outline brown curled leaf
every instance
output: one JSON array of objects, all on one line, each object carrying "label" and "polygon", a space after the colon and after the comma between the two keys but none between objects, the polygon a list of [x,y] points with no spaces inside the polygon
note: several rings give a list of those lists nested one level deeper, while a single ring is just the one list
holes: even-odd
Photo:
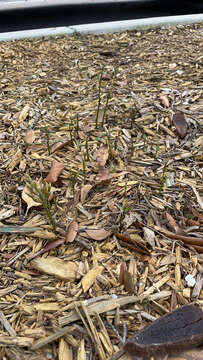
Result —
[{"label": "brown curled leaf", "polygon": [[52,163],[52,165],[50,171],[45,180],[46,182],[54,184],[57,181],[60,174],[63,170],[64,169],[64,165],[61,163],[55,160]]},{"label": "brown curled leaf", "polygon": [[81,189],[81,203],[83,204],[87,196],[89,191],[92,189],[92,185],[88,184],[84,185],[83,185]]},{"label": "brown curled leaf", "polygon": [[106,239],[110,234],[110,231],[108,231],[104,229],[88,229],[90,230],[86,230],[86,232],[91,239],[99,241]]},{"label": "brown curled leaf", "polygon": [[169,107],[170,106],[169,101],[167,96],[163,94],[160,94],[159,97],[161,101],[161,102],[165,107]]},{"label": "brown curled leaf", "polygon": [[176,112],[173,116],[172,121],[173,119],[173,123],[176,128],[176,130],[180,138],[182,139],[186,136],[188,128],[188,125],[185,119],[184,114],[185,113],[180,112]]},{"label": "brown curled leaf", "polygon": [[51,148],[51,153],[57,152],[59,150],[67,145],[71,143],[71,142],[72,141],[68,140],[63,142],[58,142],[52,145]]},{"label": "brown curled leaf", "polygon": [[124,274],[127,270],[126,262],[122,262],[120,266],[120,273],[119,278],[121,286],[122,285],[124,284]]},{"label": "brown curled leaf", "polygon": [[31,130],[28,130],[24,138],[24,141],[28,144],[32,144],[34,141],[36,137],[35,134],[34,130],[30,129]]},{"label": "brown curled leaf", "polygon": [[[198,246],[203,247],[203,238],[201,237],[194,237],[177,234],[175,234],[163,228],[156,226],[154,226],[154,229],[162,233],[166,236],[171,239],[177,240],[181,240],[182,241],[186,244],[190,245],[191,246]],[[197,248],[196,249],[197,251]]]},{"label": "brown curled leaf", "polygon": [[96,160],[98,164],[99,167],[104,167],[108,158],[109,154],[108,151],[108,147],[105,145],[101,146],[96,152]]},{"label": "brown curled leaf", "polygon": [[68,230],[66,234],[66,242],[72,242],[74,241],[76,236],[77,236],[78,229],[79,227],[77,222],[76,221],[72,221],[69,225]]},{"label": "brown curled leaf", "polygon": [[149,251],[142,243],[137,241],[133,239],[129,236],[124,235],[116,232],[113,232],[113,236],[114,235],[118,238],[123,241],[132,249],[133,249],[139,253],[145,255],[150,255],[150,253]]},{"label": "brown curled leaf", "polygon": [[29,256],[29,261],[35,258],[40,255],[42,255],[42,254],[54,249],[57,247],[58,247],[65,242],[65,239],[59,239],[48,243],[46,246],[34,254],[30,257]]}]

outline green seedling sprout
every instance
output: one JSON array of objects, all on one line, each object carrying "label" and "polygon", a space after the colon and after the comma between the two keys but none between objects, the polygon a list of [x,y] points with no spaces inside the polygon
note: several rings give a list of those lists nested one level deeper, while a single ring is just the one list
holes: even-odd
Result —
[{"label": "green seedling sprout", "polygon": [[78,171],[73,173],[73,172],[74,171],[70,170],[71,183],[73,195],[75,194],[75,188],[79,174],[79,169]]},{"label": "green seedling sprout", "polygon": [[56,228],[55,221],[51,212],[51,207],[50,200],[49,200],[51,196],[51,184],[49,184],[45,181],[44,180],[40,183],[42,184],[37,184],[36,181],[32,181],[29,177],[27,184],[27,186],[30,192],[28,195],[29,196],[36,202],[40,203],[44,209],[46,213],[49,222],[52,227],[53,231],[56,232]]},{"label": "green seedling sprout", "polygon": [[157,158],[158,153],[160,149],[159,145],[156,145],[155,158]]},{"label": "green seedling sprout", "polygon": [[131,110],[130,114],[131,126],[131,130],[133,127],[133,126],[135,118],[136,110],[136,106],[134,105]]},{"label": "green seedling sprout", "polygon": [[112,96],[112,94],[114,86],[116,74],[116,70],[114,70],[114,73],[112,83],[110,88],[107,94],[106,103],[104,109],[104,111],[102,119],[102,127],[104,126],[105,118],[106,118],[106,114],[108,109],[109,101]]},{"label": "green seedling sprout", "polygon": [[83,175],[84,183],[86,182],[86,155],[87,154],[83,153],[82,160],[83,171]]},{"label": "green seedling sprout", "polygon": [[86,137],[85,145],[86,153],[86,158],[89,162],[90,158],[89,151],[88,141],[88,137]]},{"label": "green seedling sprout", "polygon": [[79,123],[79,118],[77,114],[76,121],[76,131],[78,136],[78,131],[80,130]]},{"label": "green seedling sprout", "polygon": [[50,132],[48,127],[47,126],[41,129],[41,131],[45,134],[47,147],[48,152],[49,156],[51,154],[50,145]]},{"label": "green seedling sprout", "polygon": [[166,182],[166,173],[168,169],[168,161],[166,161],[163,168],[162,174],[160,180],[160,185],[159,194],[160,196],[163,191],[164,185]]},{"label": "green seedling sprout", "polygon": [[103,67],[100,75],[99,78],[98,96],[98,100],[97,109],[95,123],[95,128],[99,127],[98,126],[98,120],[99,114],[101,103],[101,88],[102,80],[104,69]]}]

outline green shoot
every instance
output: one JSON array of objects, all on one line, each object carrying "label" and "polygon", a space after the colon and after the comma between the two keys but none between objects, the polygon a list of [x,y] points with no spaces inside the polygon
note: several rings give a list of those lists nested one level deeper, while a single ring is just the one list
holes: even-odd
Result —
[{"label": "green shoot", "polygon": [[102,79],[104,70],[103,68],[99,77],[99,81],[98,94],[98,99],[97,110],[95,124],[95,128],[99,127],[98,126],[98,120],[99,114],[101,103],[101,89]]},{"label": "green shoot", "polygon": [[158,153],[160,149],[159,145],[156,145],[155,158],[157,158]]},{"label": "green shoot", "polygon": [[84,183],[86,182],[86,155],[87,154],[83,153],[82,160],[83,171],[83,175]]},{"label": "green shoot", "polygon": [[89,162],[90,158],[89,152],[88,141],[88,137],[86,137],[85,145],[86,151],[86,158]]},{"label": "green shoot", "polygon": [[50,145],[50,132],[48,127],[47,126],[43,128],[42,127],[41,131],[44,132],[46,139],[47,148],[49,156],[51,154]]},{"label": "green shoot", "polygon": [[27,186],[30,192],[28,195],[29,196],[35,201],[41,204],[45,211],[49,222],[54,232],[56,231],[56,228],[55,221],[51,212],[51,208],[50,199],[52,194],[51,191],[51,184],[49,184],[45,181],[42,181],[41,184],[37,184],[37,182],[30,179],[28,179],[28,181]]},{"label": "green shoot", "polygon": [[160,178],[160,185],[159,194],[160,196],[163,191],[164,185],[166,182],[166,173],[168,169],[167,164],[168,166],[168,161],[166,161],[163,168],[162,174]]},{"label": "green shoot", "polygon": [[71,183],[73,195],[75,194],[75,188],[79,174],[79,169],[78,171],[73,173],[71,169],[70,171]]},{"label": "green shoot", "polygon": [[114,72],[112,83],[110,89],[107,94],[106,103],[104,109],[104,111],[102,119],[102,127],[104,126],[104,122],[105,122],[106,115],[108,108],[110,98],[111,98],[114,86],[116,74],[116,69]]}]

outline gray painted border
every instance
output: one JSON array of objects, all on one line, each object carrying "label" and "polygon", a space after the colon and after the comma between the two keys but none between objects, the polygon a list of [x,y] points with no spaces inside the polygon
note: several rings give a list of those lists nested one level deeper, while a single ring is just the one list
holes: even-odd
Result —
[{"label": "gray painted border", "polygon": [[65,35],[84,34],[82,35],[91,34],[95,34],[110,33],[129,30],[138,29],[146,29],[163,26],[166,27],[175,25],[180,24],[189,24],[203,22],[203,14],[195,14],[193,15],[185,15],[166,17],[159,17],[143,19],[129,20],[110,22],[88,24],[71,26],[67,27],[56,27],[50,28],[29,30],[19,31],[12,32],[0,33],[0,41],[11,41],[20,39],[33,38],[37,38],[47,36],[58,36]]}]

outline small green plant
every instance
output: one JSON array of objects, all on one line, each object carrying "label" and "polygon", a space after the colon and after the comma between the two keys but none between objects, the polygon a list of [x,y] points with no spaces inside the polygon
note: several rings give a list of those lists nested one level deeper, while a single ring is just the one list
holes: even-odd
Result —
[{"label": "small green plant", "polygon": [[73,195],[75,194],[75,187],[78,179],[79,173],[79,169],[77,172],[73,172],[71,169],[70,172],[71,183]]},{"label": "small green plant", "polygon": [[104,111],[102,119],[102,127],[104,126],[104,122],[105,122],[106,115],[108,108],[110,98],[111,98],[114,86],[115,79],[116,75],[116,71],[114,71],[114,73],[112,83],[110,88],[107,94],[106,103],[104,109]]},{"label": "small green plant", "polygon": [[86,137],[85,146],[86,152],[85,156],[86,154],[86,158],[89,162],[90,159],[89,150],[88,137]]},{"label": "small green plant", "polygon": [[48,152],[49,156],[51,154],[50,145],[50,132],[48,127],[47,126],[41,129],[41,131],[45,134],[47,147]]},{"label": "small green plant", "polygon": [[100,75],[99,78],[98,94],[98,99],[97,110],[95,124],[96,129],[98,126],[98,120],[100,108],[101,102],[101,88],[102,80],[104,69],[103,67]]},{"label": "small green plant", "polygon": [[86,182],[86,155],[87,154],[83,153],[82,160],[83,171],[83,175],[84,183]]},{"label": "small green plant", "polygon": [[78,133],[80,129],[79,124],[79,118],[77,114],[76,121],[76,131],[78,135]]},{"label": "small green plant", "polygon": [[131,209],[126,200],[124,199],[122,208],[121,209],[119,220],[119,227],[121,231],[125,225],[124,222],[125,216],[129,214],[131,210]]},{"label": "small green plant", "polygon": [[137,111],[136,106],[137,105],[134,105],[131,110],[130,113],[131,126],[131,130],[133,128],[135,117]]},{"label": "small green plant", "polygon": [[49,184],[45,181],[43,180],[39,185],[36,181],[32,181],[29,177],[27,184],[27,188],[28,187],[30,193],[27,195],[29,196],[36,202],[41,204],[45,211],[50,224],[51,225],[54,232],[56,231],[56,226],[55,221],[51,212],[51,205],[50,200],[52,196],[51,189],[51,184]]},{"label": "small green plant", "polygon": [[[107,112],[109,104],[109,101],[111,98],[114,86],[116,74],[116,70],[114,70],[114,73],[112,83],[110,88],[107,93],[106,102],[104,108],[102,119],[102,128],[104,125],[105,120],[107,117]],[[103,67],[101,73],[99,77],[98,95],[98,100],[96,116],[95,123],[95,128],[99,127],[98,126],[98,123],[99,113],[101,105],[101,87],[104,70],[104,68]]]},{"label": "small green plant", "polygon": [[158,153],[160,149],[159,145],[157,143],[155,153],[155,158],[157,158]]},{"label": "small green plant", "polygon": [[163,167],[163,169],[160,179],[160,183],[159,194],[160,196],[163,191],[164,185],[166,182],[166,173],[168,169],[168,161],[166,161]]}]

